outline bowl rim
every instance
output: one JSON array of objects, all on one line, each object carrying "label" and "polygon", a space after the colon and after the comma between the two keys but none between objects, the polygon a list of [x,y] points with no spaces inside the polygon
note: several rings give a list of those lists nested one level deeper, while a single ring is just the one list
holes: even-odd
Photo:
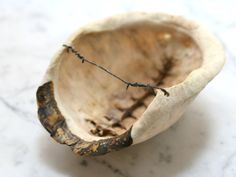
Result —
[{"label": "bowl rim", "polygon": [[[181,102],[189,102],[185,100],[192,100],[207,84],[211,80],[217,75],[223,66],[225,60],[225,56],[223,48],[219,41],[202,25],[193,21],[180,16],[171,15],[163,13],[154,13],[132,12],[112,16],[105,19],[94,22],[80,29],[69,37],[65,44],[71,45],[77,36],[85,32],[98,32],[102,30],[110,30],[129,23],[137,21],[148,21],[156,23],[167,23],[173,25],[174,27],[184,29],[187,34],[193,38],[201,50],[203,62],[201,66],[193,71],[180,83],[165,89],[170,93],[171,97],[167,97],[158,91],[156,96],[140,118],[133,125],[130,129],[121,135],[110,138],[102,139],[95,141],[86,141],[75,135],[69,129],[65,121],[65,116],[63,110],[58,101],[58,97],[55,85],[57,85],[57,65],[61,56],[65,50],[65,48],[61,47],[52,60],[40,86],[37,91],[38,115],[41,123],[56,141],[62,144],[67,144],[76,154],[85,155],[101,155],[109,152],[113,150],[118,150],[128,146],[142,142],[163,131],[169,127],[163,123],[164,113],[168,112],[171,107],[174,107]],[[149,136],[143,136],[152,123],[152,121],[159,122],[163,127],[152,133],[147,133]],[[156,116],[162,116],[163,118],[157,119]],[[181,97],[176,96],[181,92]],[[172,94],[175,99],[171,99]]]}]

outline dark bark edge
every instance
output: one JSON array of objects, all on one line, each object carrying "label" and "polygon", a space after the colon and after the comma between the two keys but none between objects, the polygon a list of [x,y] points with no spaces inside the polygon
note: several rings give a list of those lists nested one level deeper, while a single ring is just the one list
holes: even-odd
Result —
[{"label": "dark bark edge", "polygon": [[114,150],[119,150],[126,147],[130,146],[133,142],[131,135],[131,128],[127,131],[121,135],[110,138],[89,142],[82,139],[72,133],[69,129],[67,125],[64,117],[61,113],[57,105],[54,95],[54,89],[53,82],[49,81],[38,88],[36,96],[38,105],[38,116],[41,123],[50,134],[52,138],[54,138],[58,143],[63,144],[70,146],[74,153],[81,155],[89,155],[94,156],[101,155],[105,154]]}]

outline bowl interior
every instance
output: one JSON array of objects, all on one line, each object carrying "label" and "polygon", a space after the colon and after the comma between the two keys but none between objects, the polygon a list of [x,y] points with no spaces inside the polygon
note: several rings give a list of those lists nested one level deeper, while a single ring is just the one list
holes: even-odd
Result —
[{"label": "bowl interior", "polygon": [[[183,81],[188,75],[193,70],[200,67],[202,62],[202,55],[200,50],[194,40],[181,29],[171,25],[165,24],[156,24],[143,21],[125,25],[115,29],[102,31],[86,32],[79,34],[72,42],[72,46],[77,50],[86,58],[109,69],[113,73],[127,81],[132,82],[136,82],[149,83],[164,88],[173,86]],[[57,90],[60,104],[67,113],[66,122],[75,134],[86,137],[92,137],[99,139],[122,134],[130,128],[140,117],[154,98],[153,92],[147,89],[129,87],[128,91],[125,84],[97,68],[87,63],[81,63],[73,53],[64,50],[59,64]]]}]

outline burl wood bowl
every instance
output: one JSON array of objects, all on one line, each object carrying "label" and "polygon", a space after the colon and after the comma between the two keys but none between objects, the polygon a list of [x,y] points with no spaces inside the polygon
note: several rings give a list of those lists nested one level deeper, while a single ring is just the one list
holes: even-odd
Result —
[{"label": "burl wood bowl", "polygon": [[88,59],[108,69],[113,73],[128,81],[152,84],[165,89],[169,94],[168,98],[159,90],[155,90],[156,96],[149,89],[131,87],[126,90],[126,85],[105,72],[87,63],[82,63],[74,53],[63,47],[58,52],[49,66],[42,83],[37,91],[38,113],[40,121],[53,138],[59,143],[68,145],[78,155],[102,155],[114,150],[118,150],[147,140],[165,130],[175,123],[181,116],[187,107],[204,87],[211,81],[221,69],[224,63],[224,52],[222,46],[214,36],[199,24],[181,17],[157,13],[129,13],[111,17],[107,19],[90,24],[82,28],[71,37],[65,44],[71,46]]}]

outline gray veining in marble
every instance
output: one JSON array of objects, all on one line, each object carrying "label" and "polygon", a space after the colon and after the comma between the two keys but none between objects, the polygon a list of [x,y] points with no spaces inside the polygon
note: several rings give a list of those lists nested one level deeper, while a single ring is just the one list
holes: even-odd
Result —
[{"label": "gray veining in marble", "polygon": [[[100,177],[108,176],[113,177],[228,177],[236,177],[236,57],[236,9],[236,0],[211,0],[207,1],[201,0],[168,0],[164,1],[158,0],[139,0],[133,1],[129,0],[111,1],[106,0],[94,1],[62,0],[58,1],[22,0],[0,0],[0,118],[0,176],[9,177]],[[100,157],[76,157],[67,147],[59,145],[53,141],[41,126],[37,118],[36,111],[35,92],[51,58],[68,36],[82,25],[97,19],[127,11],[160,11],[183,15],[201,22],[211,30],[222,42],[226,50],[227,60],[222,72],[205,88],[185,113],[182,119],[167,131],[142,144]]]}]

